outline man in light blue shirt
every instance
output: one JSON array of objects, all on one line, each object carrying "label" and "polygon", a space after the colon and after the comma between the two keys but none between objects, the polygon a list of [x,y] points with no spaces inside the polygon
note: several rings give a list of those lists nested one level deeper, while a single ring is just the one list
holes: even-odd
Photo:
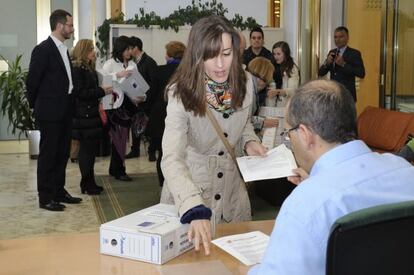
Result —
[{"label": "man in light blue shirt", "polygon": [[316,80],[301,86],[288,104],[285,124],[287,128],[285,132],[289,137],[296,160],[300,168],[295,171],[298,175],[288,179],[299,185],[285,201],[277,217],[267,250],[261,264],[253,267],[248,274],[271,274],[284,275],[325,274],[326,254],[327,242],[332,224],[339,218],[351,212],[376,205],[400,202],[414,199],[414,167],[402,158],[391,154],[380,154],[372,152],[363,142],[357,139],[356,128],[357,130],[355,105],[351,94],[341,85],[332,81]]}]

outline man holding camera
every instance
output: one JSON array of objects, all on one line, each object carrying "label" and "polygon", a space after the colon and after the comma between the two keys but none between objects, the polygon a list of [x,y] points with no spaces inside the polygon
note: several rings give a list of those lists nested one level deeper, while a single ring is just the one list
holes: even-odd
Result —
[{"label": "man holding camera", "polygon": [[318,75],[323,76],[330,72],[330,79],[338,82],[344,85],[351,94],[356,102],[356,96],[355,77],[364,78],[365,76],[365,69],[360,51],[359,51],[348,46],[349,37],[347,28],[343,26],[335,28],[334,39],[336,47],[335,49],[330,50],[324,63],[319,69]]}]

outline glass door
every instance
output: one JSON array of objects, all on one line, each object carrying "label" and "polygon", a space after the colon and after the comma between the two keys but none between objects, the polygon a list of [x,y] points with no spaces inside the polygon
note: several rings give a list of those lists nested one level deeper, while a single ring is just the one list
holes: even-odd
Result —
[{"label": "glass door", "polygon": [[381,106],[390,109],[398,110],[406,112],[414,112],[414,17],[414,1],[410,0],[383,0],[382,11],[382,39],[380,92]]}]

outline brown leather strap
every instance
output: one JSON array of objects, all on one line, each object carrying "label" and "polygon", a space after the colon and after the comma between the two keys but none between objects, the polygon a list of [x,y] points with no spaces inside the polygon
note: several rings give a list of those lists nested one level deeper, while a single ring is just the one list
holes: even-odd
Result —
[{"label": "brown leather strap", "polygon": [[236,166],[237,167],[238,167],[236,157],[234,150],[234,149],[230,144],[224,134],[217,120],[212,113],[209,107],[207,105],[206,110],[206,112],[207,116],[215,129],[217,134],[220,138],[226,148],[233,160]]}]

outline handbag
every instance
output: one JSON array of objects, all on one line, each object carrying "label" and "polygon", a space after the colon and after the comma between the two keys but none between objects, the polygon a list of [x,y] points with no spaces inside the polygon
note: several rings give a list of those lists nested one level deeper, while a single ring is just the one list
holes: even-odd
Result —
[{"label": "handbag", "polygon": [[103,126],[107,126],[106,125],[108,121],[108,118],[106,112],[103,107],[103,105],[101,102],[99,105],[99,112],[100,118],[102,122]]},{"label": "handbag", "polygon": [[[207,105],[206,110],[206,114],[214,128],[217,134],[220,138],[230,155],[233,161],[237,168],[238,168],[238,166],[234,149],[230,144],[227,139],[224,135],[224,133],[215,117],[213,115],[209,107]],[[245,185],[248,190],[249,188],[249,184],[245,182],[241,174],[240,176],[242,181]]]}]

